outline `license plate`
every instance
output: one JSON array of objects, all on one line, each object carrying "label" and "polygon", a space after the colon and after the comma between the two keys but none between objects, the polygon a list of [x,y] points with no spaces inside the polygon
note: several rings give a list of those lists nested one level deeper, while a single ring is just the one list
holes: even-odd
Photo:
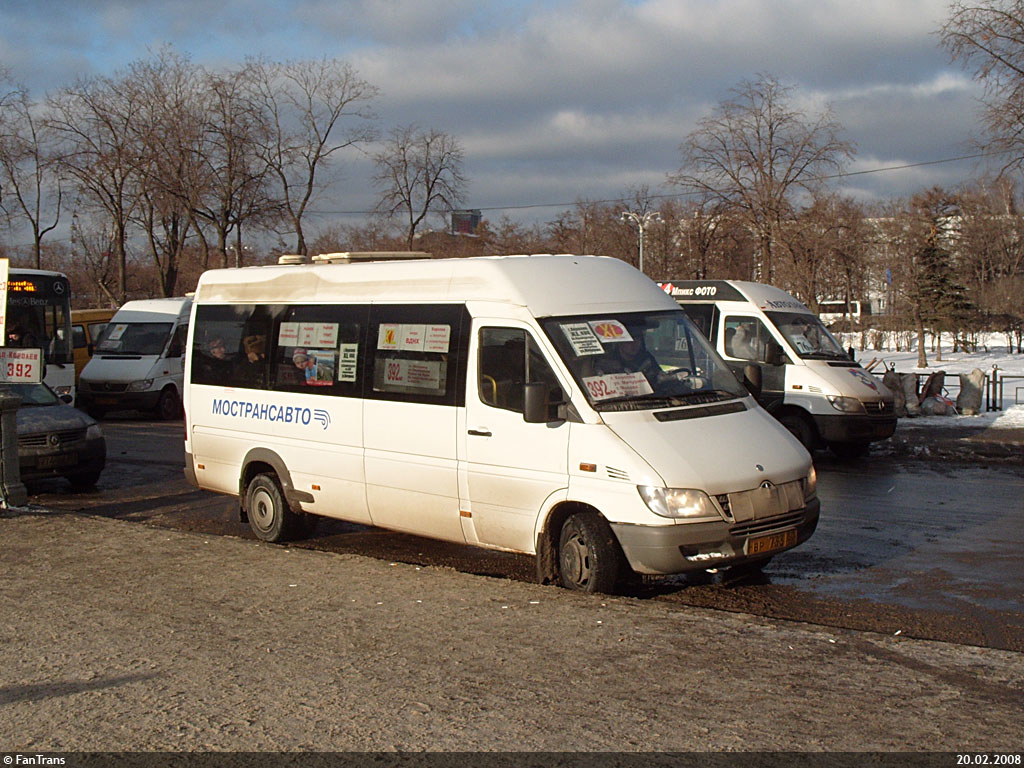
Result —
[{"label": "license plate", "polygon": [[97,405],[117,405],[117,398],[108,396],[98,396],[94,398]]},{"label": "license plate", "polygon": [[795,545],[797,541],[797,532],[794,528],[782,532],[748,539],[746,549],[747,556],[762,554],[781,549],[787,548]]},{"label": "license plate", "polygon": [[37,467],[41,469],[47,469],[73,465],[77,463],[77,454],[72,453],[62,454],[39,456],[36,463]]}]

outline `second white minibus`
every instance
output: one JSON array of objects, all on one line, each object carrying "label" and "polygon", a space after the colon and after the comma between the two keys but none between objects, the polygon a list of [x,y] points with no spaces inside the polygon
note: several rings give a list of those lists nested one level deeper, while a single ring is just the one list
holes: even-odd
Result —
[{"label": "second white minibus", "polygon": [[867,371],[849,355],[813,312],[791,295],[776,287],[752,282],[715,280],[685,280],[659,283],[665,292],[675,298],[738,375],[750,365],[757,366],[761,381],[757,395],[759,403],[780,420],[810,450],[826,446],[842,458],[857,458],[867,453],[872,442],[887,439],[895,432],[897,421],[892,394],[882,382]]},{"label": "second white minibus", "polygon": [[630,574],[665,574],[732,566],[757,566],[810,537],[820,517],[814,470],[807,450],[758,405],[675,302],[639,271],[619,260],[591,256],[537,255],[380,263],[267,266],[207,271],[197,285],[189,334],[185,392],[187,477],[197,487],[239,497],[241,513],[261,540],[276,542],[303,535],[317,515],[490,548],[537,555],[538,579],[586,591],[610,592]]}]

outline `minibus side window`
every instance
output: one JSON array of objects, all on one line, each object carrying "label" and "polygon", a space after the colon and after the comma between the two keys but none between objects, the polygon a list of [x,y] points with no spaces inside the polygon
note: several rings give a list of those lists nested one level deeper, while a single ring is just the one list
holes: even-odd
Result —
[{"label": "minibus side window", "polygon": [[362,396],[361,371],[364,363],[361,346],[368,310],[368,306],[338,305],[287,306],[279,311],[279,321],[273,325],[272,339],[264,338],[257,328],[248,327],[242,341],[243,351],[247,359],[259,359],[262,354],[272,361],[275,390],[354,397]]},{"label": "minibus side window", "polygon": [[772,339],[771,334],[760,320],[752,317],[730,316],[725,319],[725,333],[724,349],[727,356],[737,359],[756,361],[764,361],[766,357],[767,342]]},{"label": "minibus side window", "polygon": [[196,328],[190,353],[191,359],[191,383],[221,386],[239,386],[239,367],[242,361],[242,339],[245,327],[255,308],[251,305],[239,306],[205,306],[196,307]]},{"label": "minibus side window", "polygon": [[188,325],[179,325],[174,332],[166,356],[169,358],[181,357],[184,355],[187,338],[188,329]]},{"label": "minibus side window", "polygon": [[490,406],[520,413],[524,412],[523,385],[529,381],[547,384],[550,402],[557,403],[562,399],[562,391],[555,375],[533,338],[525,330],[506,328],[481,328],[479,335],[478,364],[478,390],[481,401]]},{"label": "minibus side window", "polygon": [[466,331],[469,325],[468,314],[462,305],[380,305],[373,305],[368,337],[372,362],[368,377],[370,386],[366,396],[375,399],[442,405],[463,405],[465,401],[465,359],[468,342]]}]

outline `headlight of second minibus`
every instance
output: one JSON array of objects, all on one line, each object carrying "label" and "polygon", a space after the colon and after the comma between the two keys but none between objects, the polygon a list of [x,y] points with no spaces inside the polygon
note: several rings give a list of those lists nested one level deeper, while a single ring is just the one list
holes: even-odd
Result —
[{"label": "headlight of second minibus", "polygon": [[816,471],[813,463],[808,474],[804,480],[804,498],[806,502],[812,499],[816,496],[817,482]]},{"label": "headlight of second minibus", "polygon": [[648,486],[637,486],[639,492],[649,509],[657,515],[668,518],[721,518],[718,510],[707,494],[702,491],[694,489],[679,489]]},{"label": "headlight of second minibus", "polygon": [[153,379],[145,379],[131,382],[127,387],[127,391],[136,392],[149,390],[152,386],[154,381]]},{"label": "headlight of second minibus", "polygon": [[833,396],[831,395],[826,397],[834,409],[846,413],[864,413],[865,409],[861,401],[856,398],[843,396]]}]

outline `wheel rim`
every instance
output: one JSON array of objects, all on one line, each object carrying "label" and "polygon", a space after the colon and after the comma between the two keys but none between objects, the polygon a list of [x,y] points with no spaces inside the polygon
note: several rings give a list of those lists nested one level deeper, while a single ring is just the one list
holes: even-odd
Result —
[{"label": "wheel rim", "polygon": [[260,531],[267,531],[272,528],[276,515],[276,511],[273,499],[269,493],[263,488],[259,488],[253,494],[250,506],[249,515],[252,522]]},{"label": "wheel rim", "polygon": [[585,587],[589,581],[590,575],[589,550],[587,543],[579,529],[573,528],[562,544],[560,556],[561,573],[569,584],[580,587]]}]

